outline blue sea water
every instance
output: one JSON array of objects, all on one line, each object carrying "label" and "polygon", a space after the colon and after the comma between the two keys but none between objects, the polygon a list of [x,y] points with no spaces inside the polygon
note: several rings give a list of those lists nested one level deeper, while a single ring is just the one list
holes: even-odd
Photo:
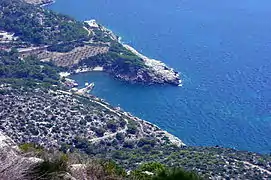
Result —
[{"label": "blue sea water", "polygon": [[241,0],[216,1],[206,0],[120,0],[116,1],[104,0],[58,0],[48,8],[72,16],[79,20],[95,19],[122,37],[124,42],[128,43],[147,56],[161,60],[180,72],[183,80],[183,87],[133,85],[118,81],[103,73],[97,72],[81,74],[73,76],[82,86],[87,82],[92,81],[96,83],[93,94],[106,100],[114,105],[119,106],[137,116],[156,124],[162,128],[177,136],[189,145],[205,146],[216,145],[264,153],[271,153],[271,20],[271,0]]}]

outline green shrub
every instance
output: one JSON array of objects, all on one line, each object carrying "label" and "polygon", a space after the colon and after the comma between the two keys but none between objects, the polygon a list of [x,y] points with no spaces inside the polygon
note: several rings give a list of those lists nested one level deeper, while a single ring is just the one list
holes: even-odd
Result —
[{"label": "green shrub", "polygon": [[120,141],[122,141],[126,138],[125,137],[123,133],[117,133],[116,135],[116,139]]},{"label": "green shrub", "polygon": [[177,169],[164,170],[162,171],[152,178],[152,180],[201,180],[204,178],[202,178],[195,173],[193,172],[189,172],[179,168]]},{"label": "green shrub", "polygon": [[36,145],[32,143],[26,143],[19,145],[19,148],[22,152],[27,153],[32,152],[39,153],[43,151],[43,148],[40,146]]},{"label": "green shrub", "polygon": [[58,156],[49,157],[51,158],[46,159],[42,162],[33,167],[27,175],[27,178],[32,179],[41,179],[45,180],[58,179],[62,179],[61,176],[68,172],[68,159],[67,155],[62,154]]}]

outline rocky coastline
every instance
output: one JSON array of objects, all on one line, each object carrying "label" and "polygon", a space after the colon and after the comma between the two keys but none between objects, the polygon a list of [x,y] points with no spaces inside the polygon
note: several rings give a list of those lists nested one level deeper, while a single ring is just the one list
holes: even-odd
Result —
[{"label": "rocky coastline", "polygon": [[[153,84],[169,84],[177,86],[182,86],[182,82],[179,73],[175,71],[164,63],[160,61],[153,59],[149,58],[146,56],[140,53],[134,48],[127,44],[121,42],[121,37],[117,36],[114,32],[100,24],[99,24],[93,19],[88,21],[84,21],[89,25],[89,31],[97,30],[97,29],[110,38],[112,42],[116,42],[119,44],[125,49],[133,54],[139,58],[143,61],[144,67],[140,68],[134,73],[124,73],[120,71],[116,68],[110,64],[101,64],[98,66],[102,66],[104,71],[110,74],[116,78],[124,81],[132,83]],[[77,68],[76,66],[76,70],[72,73],[78,73],[77,69],[86,70],[82,72],[92,71],[93,67],[85,66]]]},{"label": "rocky coastline", "polygon": [[44,6],[49,5],[55,2],[54,0],[23,0],[26,2],[30,4]]},{"label": "rocky coastline", "polygon": [[174,69],[170,68],[164,63],[158,60],[152,59],[147,57],[140,53],[132,47],[126,44],[123,44],[124,47],[142,59],[150,71],[145,77],[148,77],[147,81],[149,81],[155,83],[162,84],[166,83],[181,86],[182,84],[182,80],[181,82],[180,76],[178,72],[174,71]]},{"label": "rocky coastline", "polygon": [[[101,27],[101,31],[102,31],[109,34],[110,38],[114,41],[118,41],[123,47],[137,56],[142,59],[145,65],[146,65],[146,69],[140,69],[137,73],[136,75],[132,76],[128,73],[127,75],[118,73],[109,69],[107,70],[111,73],[117,78],[122,79],[122,80],[134,83],[155,84],[170,84],[180,86],[182,86],[182,81],[181,81],[179,73],[175,71],[164,63],[158,60],[152,59],[140,53],[133,47],[129,45],[122,42],[120,37],[114,34],[114,32],[107,28],[99,24],[97,26]],[[95,20],[92,21],[95,22]]]},{"label": "rocky coastline", "polygon": [[[59,74],[63,77],[68,76],[70,69],[74,73],[80,73],[97,70],[104,71],[118,78],[135,83],[141,82],[145,84],[154,83],[164,84],[173,83],[180,85],[179,75],[160,61],[148,58],[138,52],[131,47],[120,42],[118,37],[109,35],[104,27],[104,33],[94,24],[93,28],[78,34],[87,25],[72,19],[68,20],[56,14],[44,13],[44,9],[40,8],[40,4],[35,6],[26,3],[21,0],[1,0],[0,12],[2,21],[1,25],[13,26],[10,31],[26,27],[27,31],[22,34],[17,33],[19,38],[25,39],[26,43],[20,44],[21,48],[30,48],[29,54],[20,52],[13,43],[19,43],[13,38],[9,45],[4,44],[1,53],[0,61],[2,65],[0,88],[0,179],[15,179],[6,177],[14,171],[17,176],[28,164],[32,165],[33,159],[26,158],[17,155],[16,143],[20,148],[32,145],[49,149],[55,152],[59,150],[65,153],[79,153],[84,157],[112,160],[129,172],[136,169],[142,164],[153,162],[157,162],[170,167],[178,167],[197,172],[206,179],[271,179],[271,156],[219,147],[203,147],[187,146],[179,139],[149,122],[137,118],[118,107],[114,107],[103,100],[92,95],[87,92],[94,84],[84,84],[89,87],[75,92],[69,87],[63,86],[64,80],[69,78],[60,78],[58,73],[64,71],[69,72]],[[39,22],[48,22],[52,20],[54,25],[63,24],[74,22],[74,26],[69,26],[72,30],[55,26],[57,32],[63,31],[67,33],[53,34],[51,29]],[[58,64],[54,63],[55,57],[42,61],[47,53],[58,53]],[[26,38],[29,32],[44,38],[38,43],[33,41],[33,37]],[[46,41],[52,46],[59,42],[54,50],[48,51]],[[39,21],[35,21],[31,18],[40,13]],[[89,57],[87,66],[79,63]],[[62,34],[68,34],[77,35],[68,39]],[[63,51],[67,45],[72,45],[67,51]],[[80,47],[88,46],[88,52]],[[38,57],[26,59],[28,55]],[[106,46],[106,51],[98,51]],[[71,78],[69,84],[76,83]],[[78,50],[77,52],[72,51],[72,48]],[[41,32],[36,31],[38,26]],[[12,15],[7,10],[12,10]],[[54,39],[58,39],[57,43]]]},{"label": "rocky coastline", "polygon": [[106,72],[107,72],[112,75],[117,79],[134,84],[143,84],[147,85],[162,84],[168,84],[176,86],[183,86],[180,84],[180,80],[179,78],[173,79],[168,79],[163,76],[157,76],[156,72],[152,71],[152,69],[143,69],[138,70],[136,74],[126,74],[120,73],[117,71],[116,71],[113,69],[108,68]]}]

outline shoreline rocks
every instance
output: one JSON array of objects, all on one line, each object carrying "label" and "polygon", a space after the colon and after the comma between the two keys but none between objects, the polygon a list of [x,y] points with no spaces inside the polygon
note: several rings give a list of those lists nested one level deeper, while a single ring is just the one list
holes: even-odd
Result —
[{"label": "shoreline rocks", "polygon": [[44,6],[51,4],[55,2],[54,0],[24,0],[25,2],[30,4]]},{"label": "shoreline rocks", "polygon": [[112,75],[118,79],[133,83],[156,84],[170,84],[178,86],[181,86],[182,84],[179,73],[175,71],[164,63],[158,60],[152,59],[140,53],[134,48],[126,44],[121,41],[121,37],[117,35],[112,31],[104,26],[98,23],[97,23],[95,19],[92,19],[88,21],[83,22],[87,23],[90,28],[98,29],[109,37],[114,42],[116,42],[120,44],[124,48],[143,60],[144,64],[147,67],[141,68],[135,73],[125,73],[120,72],[114,67],[104,65],[104,70]]},{"label": "shoreline rocks", "polygon": [[146,66],[150,69],[150,73],[148,73],[150,80],[151,81],[155,83],[162,84],[166,83],[176,85],[181,85],[181,81],[178,72],[176,72],[171,68],[170,68],[164,63],[160,61],[153,59],[151,59],[147,57],[140,53],[132,47],[126,44],[122,44],[125,48],[133,53],[139,57],[144,61]]}]

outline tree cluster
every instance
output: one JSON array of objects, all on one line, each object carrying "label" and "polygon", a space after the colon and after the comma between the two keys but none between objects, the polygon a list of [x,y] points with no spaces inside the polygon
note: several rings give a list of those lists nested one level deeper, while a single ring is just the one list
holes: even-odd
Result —
[{"label": "tree cluster", "polygon": [[34,86],[38,83],[40,83],[46,85],[57,85],[59,82],[59,77],[58,72],[59,74],[60,69],[52,64],[53,63],[48,63],[42,62],[38,60],[34,57],[29,57],[23,60],[20,59],[18,54],[14,48],[12,51],[8,52],[4,51],[0,51],[0,74],[1,82],[5,82],[13,84],[21,85],[24,84],[29,87]]},{"label": "tree cluster", "polygon": [[0,19],[1,17],[0,26],[0,30],[4,30],[9,32],[13,32],[17,36],[23,41],[28,42],[35,44],[50,44],[50,45],[62,42],[79,41],[85,40],[90,38],[87,31],[83,27],[83,23],[76,21],[71,18],[67,16],[58,14],[51,11],[47,10],[28,4],[23,1],[19,0],[0,0]]}]

